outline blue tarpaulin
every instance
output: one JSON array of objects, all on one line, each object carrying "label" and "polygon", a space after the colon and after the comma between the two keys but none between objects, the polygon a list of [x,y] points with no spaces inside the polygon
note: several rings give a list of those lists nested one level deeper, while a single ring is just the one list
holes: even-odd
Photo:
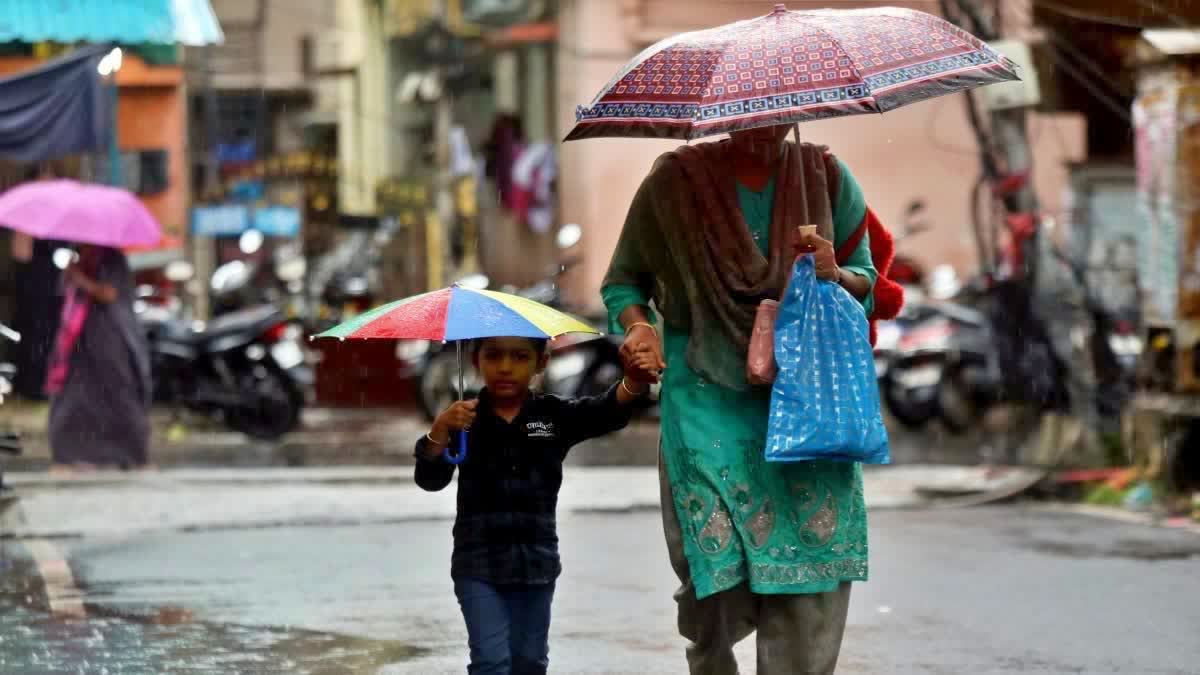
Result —
[{"label": "blue tarpaulin", "polygon": [[132,44],[139,43],[201,45],[221,43],[223,36],[209,0],[0,0],[0,41],[75,43],[79,42]]},{"label": "blue tarpaulin", "polygon": [[105,149],[111,141],[113,128],[113,108],[107,86],[98,72],[99,60],[110,51],[111,46],[91,46],[74,52],[25,72],[0,79],[0,158],[13,161],[32,162],[51,160],[74,154],[99,152]]}]

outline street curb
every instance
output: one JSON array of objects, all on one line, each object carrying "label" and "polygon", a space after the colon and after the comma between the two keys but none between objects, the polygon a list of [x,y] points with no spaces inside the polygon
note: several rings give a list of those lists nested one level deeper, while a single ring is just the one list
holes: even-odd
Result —
[{"label": "street curb", "polygon": [[1084,504],[1075,504],[1060,503],[1039,505],[1035,509],[1046,512],[1079,515],[1099,519],[1158,528],[1178,530],[1200,536],[1200,524],[1185,518],[1167,519],[1153,514],[1133,512],[1121,508]]}]

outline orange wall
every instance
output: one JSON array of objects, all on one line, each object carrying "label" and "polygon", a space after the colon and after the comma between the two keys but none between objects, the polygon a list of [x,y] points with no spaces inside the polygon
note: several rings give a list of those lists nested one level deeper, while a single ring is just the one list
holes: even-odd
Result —
[{"label": "orange wall", "polygon": [[168,189],[162,193],[144,197],[143,201],[163,226],[165,234],[178,237],[183,236],[186,226],[186,207],[188,178],[186,156],[186,107],[182,87],[164,87],[142,88],[121,86],[118,103],[118,124],[119,144],[122,150],[140,150],[165,149],[168,153]]},{"label": "orange wall", "polygon": [[[183,84],[183,70],[176,66],[148,66],[138,58],[126,52],[119,73],[118,125],[119,145],[122,150],[165,149],[168,153],[168,187],[165,192],[144,198],[145,205],[159,220],[167,234],[180,237],[185,230],[189,178],[186,159],[186,132],[187,110]],[[0,76],[18,73],[37,66],[41,62],[31,58],[0,58]]]}]

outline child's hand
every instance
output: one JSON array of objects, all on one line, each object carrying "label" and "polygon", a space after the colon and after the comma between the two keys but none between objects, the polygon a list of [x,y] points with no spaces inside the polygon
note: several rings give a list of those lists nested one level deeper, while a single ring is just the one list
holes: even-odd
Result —
[{"label": "child's hand", "polygon": [[633,349],[626,362],[626,377],[631,381],[641,384],[650,384],[659,380],[663,363],[652,345],[641,345]]},{"label": "child's hand", "polygon": [[433,428],[432,438],[439,441],[448,436],[449,432],[455,432],[468,429],[476,418],[477,400],[461,401],[453,404],[438,416],[434,423]]}]

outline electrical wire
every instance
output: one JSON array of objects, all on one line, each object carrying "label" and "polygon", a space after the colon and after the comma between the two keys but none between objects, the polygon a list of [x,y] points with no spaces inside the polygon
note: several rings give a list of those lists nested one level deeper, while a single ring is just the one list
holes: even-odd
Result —
[{"label": "electrical wire", "polygon": [[[1114,87],[1101,66],[1051,27],[1041,26],[1042,30],[1056,43],[1048,45],[1048,56],[1053,63],[1067,71],[1069,75],[1083,86],[1099,101],[1127,122],[1131,122],[1131,115],[1124,105],[1103,90],[1105,86],[1110,87],[1114,93],[1124,96],[1128,94]],[[1082,72],[1078,66],[1065,57],[1066,53],[1073,56],[1087,67],[1095,77],[1091,78]],[[1023,14],[1022,18],[1028,25],[1035,25],[1035,20],[1032,13],[1018,8],[1014,5],[1014,9]]]}]

